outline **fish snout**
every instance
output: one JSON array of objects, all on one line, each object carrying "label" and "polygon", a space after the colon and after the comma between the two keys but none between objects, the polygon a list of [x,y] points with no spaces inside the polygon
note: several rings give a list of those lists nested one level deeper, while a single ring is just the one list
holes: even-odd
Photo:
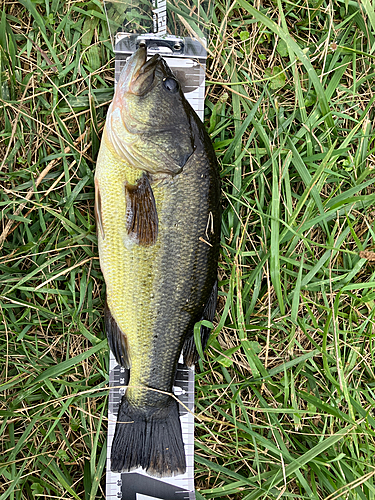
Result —
[{"label": "fish snout", "polygon": [[143,46],[138,48],[135,52],[127,61],[121,73],[117,86],[116,93],[118,96],[122,96],[126,93],[141,95],[147,92],[153,82],[155,70],[156,66],[160,63],[161,59],[160,55],[156,54],[147,61],[147,49]]}]

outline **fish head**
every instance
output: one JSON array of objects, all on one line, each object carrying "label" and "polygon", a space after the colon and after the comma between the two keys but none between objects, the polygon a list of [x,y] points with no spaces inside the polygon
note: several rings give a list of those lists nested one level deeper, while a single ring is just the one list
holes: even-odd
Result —
[{"label": "fish head", "polygon": [[130,57],[120,75],[110,112],[113,114],[113,132],[116,136],[112,141],[117,149],[122,151],[122,156],[132,161],[132,166],[154,173],[167,173],[173,175],[179,173],[195,150],[194,135],[192,128],[192,117],[195,113],[184,97],[180,84],[163,58],[157,54],[147,60],[147,50],[142,46]]}]

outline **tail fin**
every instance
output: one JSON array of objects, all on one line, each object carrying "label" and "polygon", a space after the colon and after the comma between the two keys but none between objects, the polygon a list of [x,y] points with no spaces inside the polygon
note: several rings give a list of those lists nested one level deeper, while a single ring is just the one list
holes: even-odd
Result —
[{"label": "tail fin", "polygon": [[161,477],[171,476],[175,474],[183,474],[186,470],[185,454],[177,401],[170,396],[166,405],[161,408],[138,408],[130,404],[125,394],[122,399],[118,415],[115,433],[111,451],[111,471],[116,472],[127,472],[140,466],[146,470],[150,475]]}]

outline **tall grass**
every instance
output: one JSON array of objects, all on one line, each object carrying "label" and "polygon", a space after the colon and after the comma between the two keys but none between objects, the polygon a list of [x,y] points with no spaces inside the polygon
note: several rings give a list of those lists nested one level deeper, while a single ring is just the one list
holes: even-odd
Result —
[{"label": "tall grass", "polygon": [[[218,0],[213,21],[207,82],[206,121],[221,165],[223,195],[222,249],[220,263],[220,295],[215,326],[204,361],[200,361],[196,381],[196,475],[197,499],[375,499],[375,382],[373,357],[375,280],[374,106],[375,15],[373,2],[311,0],[256,2]],[[45,498],[86,499],[104,498],[105,476],[108,349],[103,330],[103,281],[98,264],[93,207],[93,173],[107,106],[113,93],[113,56],[103,9],[99,0],[66,3],[59,0],[4,0],[0,23],[0,103],[1,107],[0,170],[2,224],[0,230],[0,331],[1,389],[0,416],[1,464],[0,500]]]}]

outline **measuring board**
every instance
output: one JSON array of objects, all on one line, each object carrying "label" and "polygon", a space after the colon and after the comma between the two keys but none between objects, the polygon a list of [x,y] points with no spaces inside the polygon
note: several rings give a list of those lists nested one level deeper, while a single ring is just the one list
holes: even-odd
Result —
[{"label": "measuring board", "polygon": [[[179,407],[179,411],[186,458],[186,473],[175,476],[164,478],[156,478],[149,475],[141,468],[125,473],[116,473],[111,471],[110,462],[112,441],[114,436],[119,406],[126,389],[127,379],[126,369],[118,365],[111,351],[109,382],[110,387],[108,417],[107,461],[106,486],[106,500],[195,500],[194,481],[194,367],[188,368],[182,363],[182,355],[178,366],[173,391],[175,395],[182,403]],[[163,57],[179,81],[186,98],[202,120],[204,111],[206,49],[196,40],[165,35],[162,37],[150,34],[142,36],[121,33],[117,33],[115,47],[115,81],[117,82],[121,71],[127,59],[141,45],[146,46],[148,57],[158,53]]]}]

